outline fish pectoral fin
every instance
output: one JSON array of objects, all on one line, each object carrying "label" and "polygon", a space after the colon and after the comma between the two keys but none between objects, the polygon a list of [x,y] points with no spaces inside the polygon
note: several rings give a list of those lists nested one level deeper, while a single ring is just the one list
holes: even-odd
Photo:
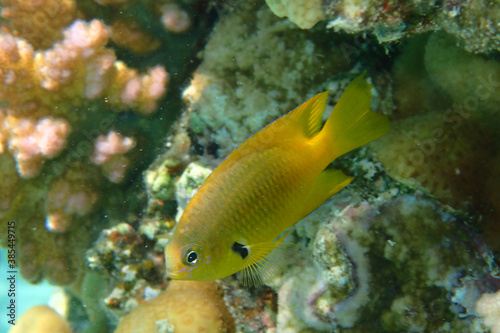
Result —
[{"label": "fish pectoral fin", "polygon": [[281,272],[286,266],[292,250],[294,249],[294,243],[283,243],[283,241],[293,229],[293,227],[280,238],[274,241],[244,246],[248,249],[248,258],[242,271],[243,284],[247,286],[258,286],[263,284]]}]

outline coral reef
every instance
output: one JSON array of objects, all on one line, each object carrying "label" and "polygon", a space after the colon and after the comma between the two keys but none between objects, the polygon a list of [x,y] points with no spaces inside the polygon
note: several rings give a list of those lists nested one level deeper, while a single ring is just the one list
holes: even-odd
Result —
[{"label": "coral reef", "polygon": [[28,332],[33,333],[72,333],[70,326],[66,319],[61,316],[55,311],[49,307],[44,305],[38,305],[40,306],[35,306],[27,310],[19,319],[9,332],[10,333],[24,333]]},{"label": "coral reef", "polygon": [[[34,283],[44,280],[63,287],[70,298],[67,315],[74,332],[126,332],[135,330],[191,332],[203,324],[217,332],[445,332],[496,332],[500,284],[497,252],[500,248],[500,197],[498,90],[500,83],[498,17],[498,3],[489,1],[317,1],[287,0],[231,1],[174,0],[4,1],[0,13],[0,218],[16,221],[18,264],[23,277]],[[364,72],[373,86],[372,109],[391,116],[392,131],[380,140],[336,160],[333,166],[356,177],[353,183],[299,223],[286,241],[297,245],[289,254],[289,265],[266,286],[244,289],[237,275],[215,282],[179,282],[166,279],[163,250],[184,207],[213,169],[249,136],[316,93],[331,89],[330,110],[352,78]],[[51,324],[65,321],[46,307],[25,314],[29,324],[46,317]],[[0,232],[0,245],[5,246],[5,232]],[[23,315],[16,330],[26,322]],[[66,322],[61,330],[71,331]]]},{"label": "coral reef", "polygon": [[57,180],[53,183],[48,193],[48,197],[47,206],[48,214],[46,218],[46,226],[49,231],[60,232],[64,232],[69,229],[74,215],[82,216],[86,215],[91,211],[97,200],[98,196],[96,192],[91,187],[87,186],[85,179],[78,179],[78,174],[73,175],[67,175],[65,178]]},{"label": "coral reef", "polygon": [[111,317],[122,317],[124,311],[128,312],[139,304],[156,296],[165,288],[163,247],[165,242],[156,242],[155,237],[165,233],[172,229],[173,223],[169,220],[151,220],[143,221],[137,230],[127,223],[120,224],[110,229],[103,230],[93,248],[87,252],[87,259],[91,268],[104,276],[109,280],[112,287],[111,292],[106,293],[103,305],[107,304]]},{"label": "coral reef", "polygon": [[214,281],[171,281],[166,291],[147,303],[140,305],[127,315],[116,329],[115,333],[150,332],[166,331],[185,332],[235,332],[233,319],[227,310],[222,299],[222,292]]},{"label": "coral reef", "polygon": [[[477,261],[475,255],[470,253],[473,243],[464,243],[456,232],[456,228],[464,228],[457,219],[422,196],[399,195],[397,191],[388,188],[388,192],[380,193],[376,202],[368,202],[358,197],[351,191],[346,191],[330,200],[298,225],[297,230],[300,236],[314,235],[315,239],[302,251],[308,257],[312,256],[315,261],[293,260],[303,264],[285,273],[278,292],[279,304],[278,327],[280,331],[295,332],[301,328],[312,327],[320,331],[330,331],[336,327],[368,329],[375,323],[384,331],[411,331],[420,332],[438,330],[442,324],[441,319],[446,318],[446,324],[459,332],[474,320],[471,316],[468,324],[454,312],[455,305],[441,296],[445,294],[454,294],[469,274],[486,284],[489,274],[489,267],[485,262]],[[414,311],[410,320],[407,316],[408,311]],[[373,288],[382,285],[386,288]],[[427,304],[434,304],[431,309]]]},{"label": "coral reef", "polygon": [[[225,17],[215,28],[203,52],[203,61],[196,71],[190,86],[184,91],[184,99],[189,102],[191,127],[196,134],[206,133],[206,142],[199,142],[203,147],[215,144],[221,147],[217,152],[221,156],[225,156],[233,150],[243,141],[273,119],[312,96],[316,92],[329,87],[329,82],[335,74],[348,69],[348,62],[339,49],[320,43],[315,43],[315,36],[273,16],[266,7],[259,7],[254,4],[244,3],[237,9],[240,14]],[[315,69],[322,67],[321,72]],[[311,73],[304,77],[303,73]],[[246,24],[252,21],[256,24]]]},{"label": "coral reef", "polygon": [[[265,294],[246,292],[227,279],[225,299],[240,331],[249,332],[275,328],[281,332],[373,330],[374,326],[387,332],[412,331],[418,332],[448,330],[462,331],[475,326],[478,332],[485,330],[481,319],[476,317],[475,305],[482,293],[498,291],[498,282],[493,276],[498,269],[492,253],[477,234],[478,219],[474,215],[484,202],[492,177],[477,181],[483,167],[477,161],[494,165],[496,144],[481,116],[494,114],[494,108],[483,107],[476,116],[463,119],[459,126],[446,114],[456,97],[444,94],[436,72],[447,73],[452,69],[426,69],[436,36],[423,36],[409,44],[395,61],[391,77],[378,74],[372,77],[375,87],[374,106],[395,117],[392,133],[370,145],[370,150],[354,153],[337,163],[359,177],[351,188],[334,197],[297,226],[297,234],[291,236],[298,245],[297,254],[290,260],[295,264],[269,284],[277,293],[277,309],[267,312],[258,306]],[[191,181],[194,170],[213,169],[222,158],[250,134],[264,125],[273,114],[261,116],[277,107],[286,112],[289,102],[302,94],[307,95],[311,86],[335,88],[339,94],[346,78],[339,74],[335,79],[316,77],[315,83],[309,83],[309,71],[316,72],[306,65],[284,70],[288,62],[299,63],[309,48],[300,49],[300,37],[304,36],[317,53],[315,30],[304,33],[281,20],[273,20],[262,7],[255,10],[255,19],[250,19],[250,5],[236,8],[217,25],[204,51],[203,60],[183,94],[188,107],[171,140],[173,148],[151,166],[147,174],[157,176],[170,169],[169,177],[151,178],[146,184],[153,198],[168,192],[163,198],[173,198],[177,192],[178,215],[190,196],[185,194],[193,191],[201,181]],[[298,46],[280,58],[284,65],[269,68],[277,53],[265,50],[267,43],[257,38],[261,35],[271,42],[275,51],[286,40],[291,29]],[[172,165],[185,169],[178,183],[172,182]],[[241,35],[251,36],[256,42],[241,47],[236,41]],[[346,61],[338,71],[357,70],[339,53],[339,62]],[[260,93],[263,86],[270,95],[264,110]],[[284,100],[281,90],[283,81],[292,91]],[[235,94],[224,87],[240,83]],[[247,65],[246,57],[252,53],[252,65]],[[341,42],[329,53],[337,54]],[[245,304],[240,310],[230,304]],[[255,45],[259,45],[258,51],[249,51]],[[157,186],[157,179],[167,179]],[[191,144],[191,149],[178,149]],[[280,35],[272,35],[279,28]],[[245,306],[254,308],[250,313]],[[249,86],[253,93],[246,93]]]},{"label": "coral reef", "polygon": [[393,42],[409,36],[427,31],[442,29],[459,40],[466,50],[483,53],[500,50],[500,40],[498,36],[498,18],[500,11],[499,3],[488,1],[444,1],[438,4],[432,1],[391,1],[342,1],[266,0],[271,10],[279,17],[287,16],[291,21],[303,29],[309,29],[322,20],[328,20],[327,28],[354,33],[369,31],[374,34],[380,42]]},{"label": "coral reef", "polygon": [[[24,177],[32,177],[36,175],[43,157],[53,158],[64,147],[69,130],[67,122],[77,122],[79,115],[69,112],[68,103],[78,104],[81,99],[86,98],[90,99],[103,98],[117,110],[133,107],[146,114],[153,112],[156,108],[156,102],[165,92],[168,75],[162,67],[155,67],[145,75],[138,75],[137,71],[130,69],[121,62],[117,62],[114,53],[104,47],[109,37],[108,29],[99,21],[95,20],[88,24],[78,20],[64,32],[65,39],[49,50],[35,53],[25,41],[6,35],[0,40],[3,63],[1,77],[3,84],[0,93],[0,98],[7,100],[10,105],[1,112],[4,123],[2,133],[2,145],[8,146],[10,152],[16,158],[20,175]],[[66,117],[67,121],[48,118],[42,118],[46,113]],[[51,113],[51,107],[59,111]]]},{"label": "coral reef", "polygon": [[18,119],[12,118],[7,115],[3,128],[7,130],[4,134],[6,143],[0,146],[2,152],[6,150],[4,146],[8,146],[8,148],[17,163],[17,169],[20,175],[27,178],[34,177],[39,173],[41,165],[44,159],[56,157],[66,145],[66,141],[70,128],[68,124],[65,120],[55,119],[45,117],[38,120],[32,119]]},{"label": "coral reef", "polygon": [[[172,41],[171,33],[162,29],[160,16],[155,7],[144,2],[119,2],[124,15],[109,14],[104,7],[93,1],[85,2],[44,0],[40,1],[2,1],[0,33],[0,165],[5,179],[0,186],[3,200],[0,209],[1,218],[16,220],[19,233],[18,245],[20,271],[27,280],[35,283],[45,278],[51,283],[66,286],[77,281],[85,273],[84,254],[101,229],[141,210],[139,203],[147,200],[133,184],[154,157],[169,124],[177,113],[180,97],[170,99],[171,108],[159,108],[168,87],[183,81],[187,74],[187,66],[177,64],[176,57],[189,58],[196,40],[207,30],[208,20],[200,20],[183,42]],[[122,53],[128,48],[137,53],[147,53],[160,48],[176,56],[144,61],[132,60]],[[177,82],[172,83],[166,68],[173,64]],[[144,19],[149,22],[156,20],[156,32],[144,24]],[[191,4],[182,4],[187,13],[192,14]],[[0,243],[5,246],[6,233],[0,233]]]}]

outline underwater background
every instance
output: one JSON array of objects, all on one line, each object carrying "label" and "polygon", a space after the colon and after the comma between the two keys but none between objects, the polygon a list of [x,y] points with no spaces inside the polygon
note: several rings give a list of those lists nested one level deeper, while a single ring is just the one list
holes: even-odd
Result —
[{"label": "underwater background", "polygon": [[[500,332],[500,279],[497,254],[500,249],[500,141],[500,2],[482,0],[406,1],[384,0],[270,0],[262,1],[205,0],[0,0],[0,247],[1,331],[17,332],[178,332]],[[324,121],[349,82],[364,72],[372,87],[372,109],[389,117],[392,129],[387,135],[333,161],[333,166],[356,178],[352,183],[296,225],[286,242],[296,243],[285,269],[262,287],[244,287],[237,275],[211,282],[171,281],[165,277],[164,248],[184,208],[210,173],[249,136],[321,91],[331,90]],[[9,296],[10,278],[15,282],[15,296]],[[9,324],[13,312],[16,325]]]}]

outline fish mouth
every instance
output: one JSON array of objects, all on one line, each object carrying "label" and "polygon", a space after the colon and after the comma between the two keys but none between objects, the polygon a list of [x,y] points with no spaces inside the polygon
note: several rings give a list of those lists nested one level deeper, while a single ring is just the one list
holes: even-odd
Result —
[{"label": "fish mouth", "polygon": [[167,277],[170,277],[172,279],[179,279],[181,277],[182,273],[186,274],[186,268],[183,268],[179,270],[168,270],[168,267],[166,271]]}]

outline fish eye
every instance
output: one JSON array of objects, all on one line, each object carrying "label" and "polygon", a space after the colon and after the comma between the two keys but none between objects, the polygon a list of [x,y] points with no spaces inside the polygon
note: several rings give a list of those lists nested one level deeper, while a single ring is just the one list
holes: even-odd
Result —
[{"label": "fish eye", "polygon": [[196,263],[196,262],[198,258],[198,253],[195,251],[191,251],[187,254],[186,261],[187,263],[192,264]]},{"label": "fish eye", "polygon": [[202,249],[198,246],[193,246],[193,245],[186,247],[185,250],[184,249],[182,259],[184,263],[185,264],[191,266],[195,265],[196,264],[202,259]]}]

